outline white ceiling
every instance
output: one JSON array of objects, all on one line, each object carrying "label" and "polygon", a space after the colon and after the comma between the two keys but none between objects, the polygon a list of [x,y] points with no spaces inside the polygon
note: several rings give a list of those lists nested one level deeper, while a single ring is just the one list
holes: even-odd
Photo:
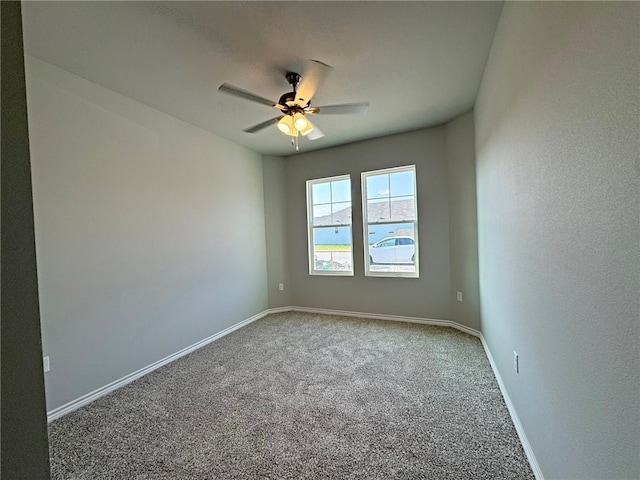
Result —
[{"label": "white ceiling", "polygon": [[283,75],[288,71],[302,72],[307,59],[317,59],[335,68],[312,100],[314,106],[370,101],[367,115],[312,116],[326,137],[316,140],[300,139],[301,152],[441,124],[472,109],[503,2],[269,2],[23,2],[24,35],[26,53],[262,154],[289,155],[294,153],[290,140],[273,126],[252,135],[241,130],[278,115],[278,110],[216,91],[224,81],[275,101],[290,88]]}]

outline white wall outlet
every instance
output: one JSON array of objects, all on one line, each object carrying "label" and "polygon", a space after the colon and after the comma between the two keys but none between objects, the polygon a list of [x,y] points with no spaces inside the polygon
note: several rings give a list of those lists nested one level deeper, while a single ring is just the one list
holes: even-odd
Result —
[{"label": "white wall outlet", "polygon": [[283,283],[279,283],[279,286],[278,287],[280,291],[283,291],[284,289],[284,285]]},{"label": "white wall outlet", "polygon": [[50,360],[49,356],[45,356],[43,359],[43,363],[44,371],[45,373],[50,371]]},{"label": "white wall outlet", "polygon": [[463,296],[462,292],[458,291],[457,294],[457,300],[458,302],[462,302],[463,300]]},{"label": "white wall outlet", "polygon": [[517,375],[519,372],[519,356],[515,350],[513,353],[513,363],[514,369]]}]

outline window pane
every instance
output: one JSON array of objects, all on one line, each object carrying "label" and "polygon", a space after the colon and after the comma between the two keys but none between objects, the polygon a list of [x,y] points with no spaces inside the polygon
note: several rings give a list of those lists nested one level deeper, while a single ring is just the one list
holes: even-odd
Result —
[{"label": "window pane", "polygon": [[333,224],[351,224],[351,202],[344,202],[342,203],[332,203]]},{"label": "window pane", "polygon": [[389,175],[390,179],[390,195],[394,197],[399,196],[403,196],[414,195],[414,171],[405,171],[394,173]]},{"label": "window pane", "polygon": [[352,215],[351,182],[348,174],[324,179],[310,180],[306,182],[307,194],[309,274],[316,275],[353,276],[352,228],[351,230]]},{"label": "window pane", "polygon": [[339,181],[331,182],[331,189],[332,197],[331,201],[335,203],[338,202],[350,202],[351,200],[350,180],[341,180]]},{"label": "window pane", "polygon": [[331,202],[331,198],[330,183],[329,182],[325,183],[317,183],[312,185],[312,202],[314,205],[319,204],[325,204]]},{"label": "window pane", "polygon": [[313,252],[314,270],[323,271],[352,271],[352,264],[351,227],[323,227],[313,229]]},{"label": "window pane", "polygon": [[379,200],[369,200],[367,203],[367,221],[370,223],[389,221],[391,218],[389,201],[386,199],[381,201]]},{"label": "window pane", "polygon": [[415,178],[415,166],[406,166],[361,173],[363,192],[363,216],[365,239],[365,276],[419,277],[417,226],[418,217]]},{"label": "window pane", "polygon": [[413,242],[415,227],[414,223],[401,223],[403,224],[373,225],[369,225],[369,244],[368,248],[369,256],[369,271],[375,273],[404,273],[411,274],[416,272],[415,257],[415,246]]},{"label": "window pane", "polygon": [[367,199],[383,198],[387,198],[389,195],[389,176],[387,173],[382,175],[376,175],[368,176],[366,180]]},{"label": "window pane", "polygon": [[321,205],[313,207],[313,226],[324,225],[332,225],[331,209],[331,205],[329,204],[327,205]]},{"label": "window pane", "polygon": [[405,237],[414,238],[414,230],[415,226],[413,222],[409,222],[405,223],[399,223],[379,225],[368,225],[368,244],[370,245],[387,238],[392,237]]},{"label": "window pane", "polygon": [[413,196],[410,197],[404,197],[392,198],[390,202],[390,214],[391,220],[416,220],[415,201]]}]

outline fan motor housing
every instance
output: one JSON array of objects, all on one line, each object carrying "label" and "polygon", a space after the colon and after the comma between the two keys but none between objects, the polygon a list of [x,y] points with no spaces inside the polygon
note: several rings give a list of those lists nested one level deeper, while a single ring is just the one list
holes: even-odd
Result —
[{"label": "fan motor housing", "polygon": [[310,106],[310,101],[303,107],[296,105],[295,102],[296,92],[289,92],[282,95],[277,103],[288,108],[282,112],[293,115],[297,112],[303,112],[306,108]]},{"label": "fan motor housing", "polygon": [[292,92],[287,92],[281,96],[278,102],[280,105],[287,106],[288,110],[284,113],[294,114],[298,111],[302,111],[302,110],[310,105],[310,101],[302,108],[295,105],[296,93],[297,87],[301,79],[301,75],[295,72],[288,72],[285,76],[288,83],[292,86],[293,90]]},{"label": "fan motor housing", "polygon": [[284,94],[280,97],[278,103],[281,105],[291,106],[287,103],[289,102],[294,102],[295,100],[295,92],[289,92]]}]

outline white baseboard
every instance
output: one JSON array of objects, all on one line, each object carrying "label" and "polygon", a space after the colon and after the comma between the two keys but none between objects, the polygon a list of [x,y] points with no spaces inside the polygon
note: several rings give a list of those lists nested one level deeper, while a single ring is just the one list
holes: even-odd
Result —
[{"label": "white baseboard", "polygon": [[47,421],[51,422],[83,406],[88,404],[101,397],[126,385],[143,376],[165,365],[206,345],[218,339],[271,313],[268,309],[249,318],[239,322],[223,330],[162,359],[106,385],[84,395],[68,403],[47,412]]},{"label": "white baseboard", "polygon": [[358,312],[314,308],[304,307],[292,306],[280,311],[294,311],[334,315],[361,318],[379,319],[383,320],[430,325],[450,327],[464,332],[480,338],[481,334],[479,331],[450,320],[431,319],[427,318],[411,317],[382,314]]},{"label": "white baseboard", "polygon": [[283,307],[281,307],[269,309],[265,311],[265,314],[270,314],[279,313],[288,312],[293,310],[293,307],[287,306]]},{"label": "white baseboard", "polygon": [[538,480],[544,480],[542,472],[527,437],[523,427],[520,421],[514,406],[511,401],[496,365],[484,337],[480,334],[480,338],[484,349],[491,366],[510,415],[526,455],[535,477]]}]

